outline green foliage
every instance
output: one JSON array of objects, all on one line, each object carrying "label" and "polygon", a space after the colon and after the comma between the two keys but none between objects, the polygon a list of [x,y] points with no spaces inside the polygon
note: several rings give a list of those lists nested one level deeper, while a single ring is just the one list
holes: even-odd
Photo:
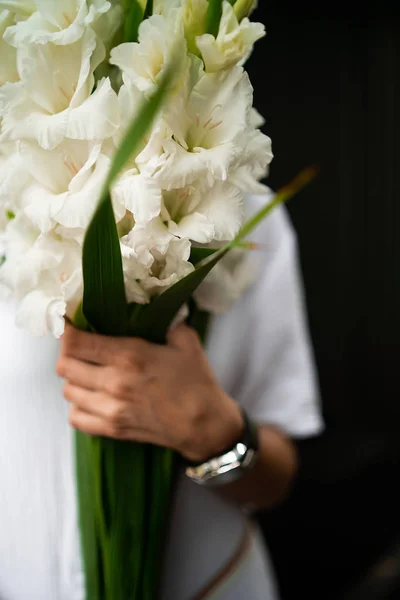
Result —
[{"label": "green foliage", "polygon": [[217,37],[219,29],[220,21],[222,16],[222,12],[223,0],[208,0],[208,8],[206,20],[206,31],[215,37]]}]

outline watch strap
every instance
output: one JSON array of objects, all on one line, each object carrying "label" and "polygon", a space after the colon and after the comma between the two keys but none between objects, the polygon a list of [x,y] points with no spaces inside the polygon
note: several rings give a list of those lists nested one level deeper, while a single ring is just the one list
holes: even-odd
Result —
[{"label": "watch strap", "polygon": [[241,436],[234,445],[230,447],[220,454],[200,463],[186,463],[186,475],[191,479],[200,484],[216,485],[231,482],[241,478],[245,470],[253,465],[258,449],[258,432],[257,427],[248,417],[245,411],[242,409],[244,427]]}]

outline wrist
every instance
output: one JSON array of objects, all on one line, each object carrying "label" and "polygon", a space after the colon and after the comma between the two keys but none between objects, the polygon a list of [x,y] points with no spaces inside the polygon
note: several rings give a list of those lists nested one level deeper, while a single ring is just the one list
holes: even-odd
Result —
[{"label": "wrist", "polygon": [[182,453],[187,460],[196,463],[201,463],[215,456],[219,456],[233,447],[241,437],[244,429],[244,421],[242,412],[236,402],[221,390],[213,403],[215,408],[203,422],[204,423],[202,431],[195,431],[192,438],[193,442],[190,449]]},{"label": "wrist", "polygon": [[244,427],[240,439],[237,439],[234,444],[220,453],[200,463],[191,463],[187,464],[185,472],[188,477],[197,484],[211,486],[217,486],[235,482],[242,478],[244,474],[254,467],[257,461],[259,453],[259,436],[258,427],[249,418],[245,411],[241,411],[243,419]]}]

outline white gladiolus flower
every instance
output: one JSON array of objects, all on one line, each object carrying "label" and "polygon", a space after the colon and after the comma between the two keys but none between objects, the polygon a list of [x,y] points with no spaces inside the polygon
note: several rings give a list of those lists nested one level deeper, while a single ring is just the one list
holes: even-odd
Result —
[{"label": "white gladiolus flower", "polygon": [[[174,139],[164,141],[164,152],[153,174],[164,189],[182,188],[198,180],[206,179],[210,185],[216,180],[227,180],[230,169],[242,151],[236,140],[247,128],[249,113],[252,103],[252,88],[247,75],[240,67],[217,73],[205,74],[193,88],[186,107],[188,124],[185,134],[185,144],[179,143]],[[181,123],[177,122],[176,127],[181,131]]]},{"label": "white gladiolus flower", "polygon": [[171,60],[172,56],[180,58],[180,63],[177,67],[176,79],[179,79],[180,72],[183,73],[189,62],[187,55],[186,42],[184,35],[182,20],[178,18],[179,12],[175,11],[174,16],[168,19],[161,15],[154,15],[142,22],[139,28],[139,43],[123,43],[111,51],[110,63],[116,65],[122,70],[124,83],[133,83],[140,91],[148,92],[154,89]]},{"label": "white gladiolus flower", "polygon": [[7,223],[9,219],[7,215],[17,214],[22,210],[23,194],[25,189],[31,182],[31,178],[14,144],[0,145],[0,218]]},{"label": "white gladiolus flower", "polygon": [[[39,229],[43,233],[50,231],[57,223],[69,228],[86,228],[89,223],[100,196],[101,190],[109,168],[110,159],[101,152],[101,145],[87,142],[81,142],[65,140],[56,150],[49,152],[29,143],[22,143],[20,152],[26,166],[32,177],[33,181],[24,192],[24,212]],[[125,208],[114,201],[114,208],[117,220],[121,219],[125,213]]]},{"label": "white gladiolus flower", "polygon": [[112,194],[114,201],[123,206],[133,214],[135,222],[141,224],[148,223],[160,214],[162,205],[162,191],[156,181],[139,173],[135,167],[124,172],[113,187]]},{"label": "white gladiolus flower", "polygon": [[[138,166],[144,167],[155,162],[163,151],[163,143],[166,138],[170,136],[164,118],[157,118],[146,138],[143,139],[136,156],[131,157],[126,168],[127,170]],[[120,143],[127,128],[145,99],[143,92],[139,91],[133,83],[129,82],[127,84],[123,84],[119,90],[118,99],[120,111],[120,126],[113,138],[116,147]]]},{"label": "white gladiolus flower", "polygon": [[69,240],[65,241],[53,236],[40,236],[24,217],[20,216],[9,224],[7,232],[6,245],[7,260],[0,270],[0,284],[9,288],[20,303],[17,314],[17,325],[26,328],[34,335],[44,335],[51,332],[56,338],[63,334],[64,327],[64,316],[66,312],[72,316],[82,296],[81,249],[78,244]]},{"label": "white gladiolus flower", "polygon": [[0,16],[0,86],[7,82],[13,82],[18,81],[19,77],[17,69],[16,56],[16,50],[3,39],[4,32],[13,22],[12,14],[8,11],[1,11]]},{"label": "white gladiolus flower", "polygon": [[108,11],[103,13],[91,26],[91,27],[96,33],[98,37],[106,47],[108,51],[111,50],[110,45],[121,24],[122,26],[124,15],[123,8],[119,4],[115,4]]},{"label": "white gladiolus flower", "polygon": [[262,194],[268,192],[268,187],[258,182],[267,176],[269,165],[273,157],[270,138],[257,129],[253,129],[249,128],[241,137],[240,144],[243,150],[230,174],[229,181],[240,189],[245,193]]},{"label": "white gladiolus flower", "polygon": [[250,22],[248,18],[245,18],[239,23],[233,9],[229,1],[225,0],[223,4],[223,12],[217,38],[210,34],[205,34],[196,38],[196,44],[202,55],[207,72],[214,72],[231,67],[244,61],[251,52],[254,43],[265,35],[265,28],[263,24]]},{"label": "white gladiolus flower", "polygon": [[[252,107],[252,86],[242,66],[255,41],[264,35],[264,27],[245,18],[239,23],[231,4],[225,0],[218,36],[206,35],[208,0],[154,0],[153,14],[140,24],[137,43],[126,43],[110,48],[125,15],[120,0],[0,0],[0,229],[4,229],[6,260],[0,267],[0,288],[9,290],[19,302],[17,323],[37,336],[50,333],[58,338],[63,332],[65,315],[72,318],[83,296],[82,248],[86,231],[95,210],[115,152],[138,109],[154,92],[172,60],[176,69],[170,93],[152,125],[112,185],[110,190],[120,241],[127,301],[146,304],[195,270],[190,260],[192,243],[218,247],[234,238],[243,222],[243,196],[248,193],[268,190],[258,182],[266,175],[272,156],[270,139],[261,132],[262,119]],[[225,312],[254,279],[250,254],[235,250],[213,269],[194,297],[200,307],[211,312]],[[110,63],[120,69],[110,68],[106,59],[110,53]]]},{"label": "white gladiolus flower", "polygon": [[5,289],[10,293],[13,292],[18,301],[25,294],[18,294],[16,287],[19,266],[23,261],[24,257],[34,244],[38,237],[39,232],[29,221],[24,215],[20,213],[12,220],[8,222],[6,234],[3,239],[7,258],[5,262],[0,268],[0,278],[1,296],[5,295]]},{"label": "white gladiolus flower", "polygon": [[191,245],[188,239],[179,239],[170,234],[159,218],[143,226],[135,226],[130,233],[121,239],[121,245],[124,267],[127,297],[130,302],[146,303],[150,301],[151,297],[160,293],[193,271],[194,267],[189,261]]},{"label": "white gladiolus flower", "polygon": [[32,44],[45,44],[49,42],[61,45],[66,45],[76,42],[97,19],[111,8],[111,3],[105,0],[0,0],[0,9],[4,8],[16,13],[18,20],[16,24],[8,28],[5,34],[6,41],[16,47]]},{"label": "white gladiolus flower", "polygon": [[171,233],[183,238],[188,238],[199,243],[205,244],[214,240],[219,241],[228,241],[232,240],[242,224],[242,208],[243,196],[239,189],[227,182],[218,181],[210,188],[206,188],[199,183],[195,186],[171,191],[164,192],[164,210],[162,214],[163,219],[168,223],[168,228]]},{"label": "white gladiolus flower", "polygon": [[66,137],[74,139],[104,139],[114,134],[119,124],[119,109],[117,96],[111,88],[109,80],[102,80],[92,95],[94,80],[93,72],[104,57],[104,47],[98,44],[94,32],[89,29],[79,41],[69,46],[56,46],[52,44],[42,46],[32,45],[20,47],[18,57],[18,66],[21,78],[20,82],[4,85],[0,92],[0,107],[3,106],[2,139],[14,139],[36,140],[44,149],[54,149]]}]

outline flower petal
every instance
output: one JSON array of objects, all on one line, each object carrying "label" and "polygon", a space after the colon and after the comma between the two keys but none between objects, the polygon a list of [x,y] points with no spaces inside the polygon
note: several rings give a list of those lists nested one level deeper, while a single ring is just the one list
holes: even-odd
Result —
[{"label": "flower petal", "polygon": [[31,292],[23,299],[18,308],[16,319],[17,326],[28,330],[34,336],[43,336],[50,333],[58,339],[63,334],[65,325],[64,318],[66,310],[66,303],[61,295],[52,296],[47,290],[38,289]]},{"label": "flower petal", "polygon": [[93,71],[104,57],[104,46],[98,44],[94,32],[88,29],[80,40],[70,46],[38,45],[20,47],[18,54],[18,67],[21,78],[20,82],[4,86],[0,91],[0,109],[3,113],[2,132],[2,139],[34,139],[45,149],[52,149],[59,145],[65,136],[77,139],[102,139],[113,135],[119,123],[119,110],[117,97],[107,80],[101,83],[95,93],[91,94],[94,82]]},{"label": "flower petal", "polygon": [[201,195],[201,200],[197,206],[196,210],[207,218],[208,221],[214,225],[214,239],[218,241],[231,241],[239,230],[243,220],[243,193],[237,188],[229,183],[221,182],[217,182],[214,186]]},{"label": "flower petal", "polygon": [[[69,191],[64,197],[63,207],[53,213],[53,217],[56,222],[68,228],[86,228],[90,221],[96,208],[109,166],[109,159],[103,155],[99,155],[91,173],[84,183],[76,182],[72,180]],[[116,218],[122,218],[126,211],[118,207]],[[82,177],[79,172],[77,178]]]},{"label": "flower petal", "polygon": [[236,136],[246,130],[253,99],[253,90],[247,73],[240,67],[235,67],[230,70],[216,73],[206,73],[200,80],[193,89],[188,106],[188,111],[193,123],[188,143],[191,148],[198,146],[205,148],[211,148],[217,145],[234,140]]},{"label": "flower petal", "polygon": [[[5,35],[6,41],[16,47],[23,46],[27,44],[46,44],[50,42],[57,45],[67,45],[76,42],[84,33],[88,27],[92,23],[111,8],[110,2],[103,0],[92,0],[89,5],[86,0],[64,0],[60,2],[53,0],[34,0],[34,5],[38,10],[34,12],[29,11],[25,20],[18,21],[16,25],[9,27]],[[26,2],[16,2],[17,7],[28,7]],[[12,2],[8,1],[4,3],[12,10],[11,6]]]},{"label": "flower petal", "polygon": [[215,228],[213,224],[205,215],[198,212],[195,212],[182,218],[178,224],[172,221],[167,224],[170,232],[179,237],[186,238],[203,244],[211,242],[215,237]]},{"label": "flower petal", "polygon": [[173,140],[168,140],[164,142],[164,153],[160,158],[153,172],[154,178],[159,182],[160,186],[167,190],[178,188],[183,188],[207,175],[207,167],[201,159],[199,153],[190,153]]},{"label": "flower petal", "polygon": [[200,35],[196,40],[196,44],[202,55],[206,68],[206,72],[215,72],[220,70],[229,68],[239,63],[243,63],[250,53],[255,42],[265,36],[265,28],[263,24],[250,22],[248,18],[245,18],[239,23],[232,6],[227,0],[223,4],[223,11],[218,33],[216,38],[209,34]]},{"label": "flower petal", "polygon": [[135,170],[130,170],[122,175],[114,186],[112,192],[112,197],[132,213],[136,223],[146,223],[152,220],[160,214],[162,201],[162,192],[157,182],[150,178],[140,174]]},{"label": "flower petal", "polygon": [[111,87],[109,79],[102,80],[92,95],[78,107],[69,112],[66,133],[66,137],[73,139],[84,140],[101,140],[112,136],[117,130],[119,126],[119,106],[117,96]]}]

